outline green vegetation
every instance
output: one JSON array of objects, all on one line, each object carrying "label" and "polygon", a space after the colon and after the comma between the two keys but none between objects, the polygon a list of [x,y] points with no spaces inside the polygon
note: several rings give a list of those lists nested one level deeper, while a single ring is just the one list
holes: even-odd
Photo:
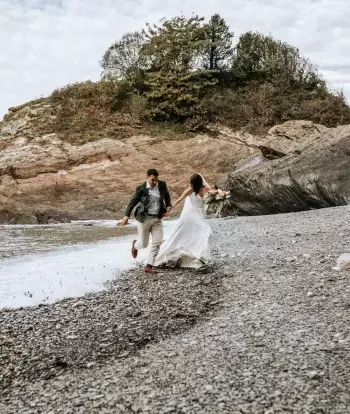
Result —
[{"label": "green vegetation", "polygon": [[161,20],[158,25],[147,24],[145,29],[138,32],[126,34],[106,51],[102,59],[103,79],[116,79],[118,84],[112,100],[112,108],[119,109],[136,96],[142,97],[142,103],[136,112],[141,120],[150,120],[187,123],[189,129],[199,129],[211,122],[221,122],[236,128],[249,128],[258,131],[289,119],[307,119],[330,126],[350,121],[350,111],[342,94],[332,94],[327,88],[315,65],[300,55],[299,50],[290,45],[259,33],[248,32],[240,36],[235,47],[233,34],[223,18],[216,14],[207,23],[204,18],[196,15],[189,18],[183,16]]},{"label": "green vegetation", "polygon": [[75,141],[80,142],[105,136],[128,136],[138,128],[144,132],[155,125],[165,127],[181,125],[181,130],[193,132],[204,130],[209,123],[221,123],[236,129],[244,128],[250,132],[263,133],[273,125],[292,119],[307,119],[330,127],[350,122],[350,110],[342,94],[329,91],[316,66],[300,54],[296,47],[259,33],[249,32],[241,35],[236,41],[233,33],[222,17],[216,14],[208,21],[197,15],[187,18],[183,16],[162,20],[156,25],[146,24],[145,28],[137,32],[126,33],[105,52],[100,63],[103,70],[101,82],[70,85],[53,93],[50,99],[58,107],[54,130],[66,133],[76,134]]}]

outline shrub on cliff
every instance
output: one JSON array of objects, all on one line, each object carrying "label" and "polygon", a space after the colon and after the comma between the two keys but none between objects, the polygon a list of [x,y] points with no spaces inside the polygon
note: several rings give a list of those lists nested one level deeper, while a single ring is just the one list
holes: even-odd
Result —
[{"label": "shrub on cliff", "polygon": [[[127,137],[133,133],[133,121],[130,108],[127,104],[130,99],[130,95],[123,90],[123,83],[115,81],[111,79],[107,79],[96,82],[89,82],[70,84],[63,88],[55,90],[50,97],[51,102],[54,104],[55,112],[53,120],[48,123],[48,129],[52,132],[56,132],[60,133],[62,138],[66,139],[73,143],[80,144],[102,138],[117,136],[120,138]],[[114,104],[118,112],[113,111],[111,108]]]},{"label": "shrub on cliff", "polygon": [[156,25],[147,24],[145,29],[124,35],[105,52],[100,63],[103,69],[101,82],[70,85],[54,92],[51,97],[58,107],[54,129],[75,134],[77,142],[98,138],[108,132],[109,136],[125,136],[132,132],[132,122],[149,126],[155,122],[169,125],[180,123],[192,131],[199,130],[212,122],[219,122],[235,128],[246,128],[254,132],[264,132],[273,125],[292,119],[307,119],[330,127],[350,122],[350,110],[343,95],[329,92],[315,65],[301,55],[296,47],[259,33],[247,32],[240,36],[235,48],[233,44],[233,33],[223,18],[216,14],[208,21],[197,15],[188,18],[181,16],[162,20]]},{"label": "shrub on cliff", "polygon": [[147,24],[146,29],[126,35],[107,50],[101,62],[104,78],[114,78],[128,85],[129,93],[143,96],[147,102],[143,115],[146,119],[176,122],[183,122],[193,118],[197,120],[201,118],[202,124],[215,120],[229,124],[234,127],[250,126],[256,129],[266,128],[289,119],[307,119],[330,126],[345,122],[350,122],[350,110],[341,94],[336,95],[328,91],[324,79],[319,75],[317,67],[301,55],[296,47],[259,33],[248,32],[241,35],[233,48],[233,34],[223,18],[216,14],[207,23],[203,17],[195,15],[189,18],[183,16],[161,20],[158,25]]}]

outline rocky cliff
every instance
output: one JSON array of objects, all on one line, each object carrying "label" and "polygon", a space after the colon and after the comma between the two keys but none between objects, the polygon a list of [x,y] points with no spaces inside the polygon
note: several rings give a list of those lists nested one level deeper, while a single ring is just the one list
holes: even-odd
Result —
[{"label": "rocky cliff", "polygon": [[256,152],[256,146],[250,144],[256,139],[248,134],[228,134],[224,128],[221,132],[216,130],[208,135],[199,134],[167,136],[143,134],[136,130],[130,135],[97,137],[82,145],[74,144],[67,134],[48,133],[44,123],[51,122],[54,114],[49,103],[44,100],[12,109],[0,126],[0,223],[42,223],[75,219],[114,219],[122,216],[126,203],[137,185],[144,179],[145,171],[151,167],[158,168],[162,178],[168,182],[173,197],[178,196],[188,184],[188,178],[193,172],[202,171],[209,182],[214,182],[226,176],[234,164]]},{"label": "rocky cliff", "polygon": [[137,184],[143,180],[147,169],[151,167],[158,168],[163,179],[168,182],[173,198],[177,197],[188,184],[188,178],[194,172],[201,171],[211,183],[219,182],[225,189],[231,190],[233,203],[225,205],[222,214],[262,214],[279,213],[346,204],[350,197],[350,126],[331,128],[305,121],[290,121],[272,128],[266,137],[257,137],[244,132],[235,132],[223,126],[213,126],[207,134],[165,134],[154,135],[128,126],[128,133],[108,135],[108,130],[93,137],[89,131],[88,142],[80,143],[72,139],[69,130],[64,133],[56,133],[52,126],[57,112],[49,101],[44,99],[11,109],[0,124],[0,223],[43,223],[76,219],[114,219],[122,216],[126,205]]},{"label": "rocky cliff", "polygon": [[350,199],[350,125],[334,128],[329,128],[306,121],[290,121],[281,125],[273,127],[259,147],[260,154],[256,154],[241,161],[222,183],[225,188],[231,191],[231,205],[224,211],[227,215],[231,214],[254,215],[292,212],[348,204]]}]

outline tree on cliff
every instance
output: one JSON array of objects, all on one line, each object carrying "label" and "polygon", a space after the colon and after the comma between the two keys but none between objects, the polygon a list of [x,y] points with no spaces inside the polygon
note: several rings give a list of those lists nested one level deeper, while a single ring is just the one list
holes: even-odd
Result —
[{"label": "tree on cliff", "polygon": [[[343,96],[329,92],[315,65],[301,55],[296,47],[259,33],[248,32],[240,36],[237,46],[233,48],[233,33],[221,15],[215,14],[208,20],[197,15],[189,17],[181,16],[161,20],[157,25],[148,24],[140,31],[126,34],[107,49],[100,62],[103,70],[101,85],[97,89],[101,95],[98,102],[109,102],[110,109],[128,114],[139,121],[157,121],[180,122],[186,125],[202,127],[211,122],[222,122],[234,128],[264,129],[288,119],[308,119],[331,127],[350,119],[349,109]],[[61,111],[67,124],[67,113],[77,118],[77,105],[71,105],[66,92],[53,94],[57,102],[59,97]],[[81,88],[75,87],[75,91],[81,97]]]},{"label": "tree on cliff", "polygon": [[233,40],[234,35],[225,21],[219,14],[214,14],[205,26],[205,31],[206,43],[203,52],[203,64],[204,68],[212,70],[223,70],[225,71],[230,70],[234,53]]},{"label": "tree on cliff", "polygon": [[263,82],[270,81],[282,81],[295,86],[301,86],[307,88],[311,88],[324,87],[324,82],[319,75],[316,67],[307,59],[301,56],[299,50],[295,47],[275,39],[271,36],[266,36],[259,33],[248,32],[240,36],[238,43],[235,50],[235,56],[233,68],[237,75],[248,82],[255,80]]},{"label": "tree on cliff", "polygon": [[124,34],[121,39],[110,46],[104,54],[100,63],[103,70],[102,75],[103,78],[114,78],[118,79],[123,78],[131,78],[140,71],[144,70],[147,66],[143,56],[140,52],[142,46],[144,42],[144,37],[143,32],[133,32]]},{"label": "tree on cliff", "polygon": [[146,95],[149,106],[150,118],[158,120],[184,120],[194,115],[196,111],[196,105],[204,95],[207,89],[217,83],[212,70],[201,67],[201,60],[207,45],[207,27],[203,25],[203,18],[195,15],[188,19],[182,16],[171,19],[165,19],[161,21],[161,25],[148,25],[145,34],[146,40],[141,52],[144,57],[150,62],[150,68],[146,76],[147,91]]}]

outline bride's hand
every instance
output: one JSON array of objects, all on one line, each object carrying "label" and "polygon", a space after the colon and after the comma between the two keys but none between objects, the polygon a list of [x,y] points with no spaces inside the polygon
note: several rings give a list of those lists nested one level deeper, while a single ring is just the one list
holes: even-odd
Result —
[{"label": "bride's hand", "polygon": [[172,210],[172,208],[170,207],[168,207],[166,212],[164,213],[163,217],[168,217],[170,214]]},{"label": "bride's hand", "polygon": [[212,190],[212,189],[208,191],[208,194],[212,195],[216,195],[217,194],[217,190]]},{"label": "bride's hand", "polygon": [[224,198],[230,195],[230,191],[226,191],[219,189],[217,191],[218,195],[222,198]]}]

